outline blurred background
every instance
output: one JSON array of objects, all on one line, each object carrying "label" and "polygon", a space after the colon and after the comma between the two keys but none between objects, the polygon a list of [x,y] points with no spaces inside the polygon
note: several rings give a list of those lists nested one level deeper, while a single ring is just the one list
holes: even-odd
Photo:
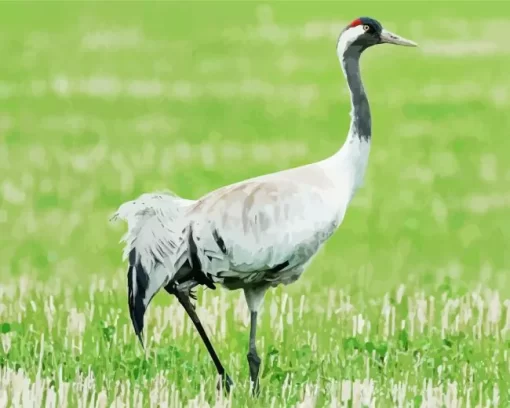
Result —
[{"label": "blurred background", "polygon": [[510,20],[501,18],[502,2],[455,2],[395,2],[358,4],[347,2],[193,2],[189,3],[137,2],[47,2],[2,3],[0,17],[0,183],[1,273],[4,280],[24,275],[45,279],[57,276],[78,282],[93,273],[108,276],[121,267],[119,239],[124,227],[110,224],[107,219],[120,203],[152,190],[167,189],[193,199],[213,189],[249,177],[315,161],[334,153],[344,141],[349,125],[349,97],[334,49],[339,31],[357,15],[377,17],[385,27],[420,43],[420,48],[375,47],[363,55],[362,72],[373,113],[373,145],[364,188],[358,192],[340,231],[327,246],[305,284],[355,285],[368,292],[383,292],[401,280],[426,284],[449,276],[468,285],[483,279],[504,290],[510,262],[507,247],[510,168],[506,160],[509,150],[509,44]]},{"label": "blurred background", "polygon": [[[48,293],[55,296],[57,320],[66,321],[65,311],[91,303],[90,287],[108,289],[99,306],[105,316],[114,307],[125,330],[131,330],[126,305],[125,271],[119,241],[126,227],[107,221],[119,205],[145,192],[168,189],[186,198],[197,198],[211,190],[250,177],[312,162],[333,154],[343,143],[349,127],[349,94],[334,50],[339,31],[359,15],[377,18],[387,29],[419,43],[419,48],[373,47],[362,56],[362,74],[373,114],[373,143],[364,187],[359,190],[340,229],[297,284],[274,292],[274,297],[287,292],[297,306],[301,295],[320,305],[327,289],[342,291],[362,313],[401,286],[438,298],[445,292],[461,295],[480,287],[496,290],[502,298],[510,294],[509,210],[510,202],[510,77],[509,6],[503,2],[263,2],[46,2],[1,3],[0,8],[0,273],[2,284],[0,321],[25,321],[44,331],[39,315]],[[239,329],[237,344],[219,346],[239,355],[244,365],[245,330]],[[31,292],[38,311],[24,310],[12,302]],[[313,332],[326,317],[312,318],[302,325]],[[171,302],[166,295],[154,299],[159,308]],[[262,337],[274,327],[262,323]],[[28,342],[17,346],[21,357]],[[201,354],[204,367],[210,368],[206,355]],[[133,338],[128,337],[131,350],[137,348]],[[236,300],[240,293],[221,295]]]}]

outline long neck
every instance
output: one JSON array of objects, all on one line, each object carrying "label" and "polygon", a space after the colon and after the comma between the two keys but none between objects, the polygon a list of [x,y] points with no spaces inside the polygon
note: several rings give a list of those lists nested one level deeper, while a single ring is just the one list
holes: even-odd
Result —
[{"label": "long neck", "polygon": [[338,49],[338,53],[351,95],[351,103],[352,107],[350,128],[347,138],[339,150],[324,162],[332,165],[333,169],[340,169],[340,173],[336,173],[338,178],[344,181],[341,185],[346,186],[350,189],[348,193],[350,200],[355,191],[362,183],[367,165],[370,148],[371,134],[371,117],[369,103],[361,79],[359,62],[362,49],[355,46],[350,46],[345,52],[340,42]]},{"label": "long neck", "polygon": [[351,122],[347,141],[349,142],[354,139],[358,139],[362,141],[370,141],[371,135],[371,116],[369,103],[360,75],[360,60],[361,50],[355,46],[338,55],[341,59],[342,68],[347,81],[351,96]]}]

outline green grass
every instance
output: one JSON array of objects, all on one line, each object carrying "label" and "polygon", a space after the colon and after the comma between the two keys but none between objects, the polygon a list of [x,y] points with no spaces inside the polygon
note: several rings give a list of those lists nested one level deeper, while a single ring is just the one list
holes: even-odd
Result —
[{"label": "green grass", "polygon": [[[16,401],[58,401],[69,406],[109,406],[114,402],[138,406],[361,406],[506,406],[510,403],[510,280],[509,221],[510,81],[507,68],[510,64],[508,6],[503,2],[387,2],[383,3],[305,2],[300,3],[204,2],[185,3],[142,2],[4,3],[0,6],[0,384],[0,406],[16,406]],[[168,189],[192,199],[218,187],[250,177],[322,159],[339,149],[348,131],[349,100],[335,53],[335,39],[343,25],[359,15],[374,16],[391,30],[418,42],[421,48],[375,47],[362,56],[362,70],[373,113],[373,145],[364,188],[358,192],[338,233],[334,235],[298,283],[269,292],[259,324],[258,345],[262,360],[262,394],[257,401],[249,397],[247,361],[248,313],[241,292],[199,291],[198,312],[236,386],[229,400],[215,394],[215,370],[201,342],[176,300],[161,292],[147,313],[147,354],[143,353],[132,332],[127,308],[125,272],[119,240],[126,227],[107,222],[118,205],[150,190]]]}]

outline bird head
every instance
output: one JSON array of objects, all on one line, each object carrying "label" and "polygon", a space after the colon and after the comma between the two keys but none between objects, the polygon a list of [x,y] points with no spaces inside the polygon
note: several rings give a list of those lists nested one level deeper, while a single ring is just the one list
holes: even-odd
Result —
[{"label": "bird head", "polygon": [[368,17],[360,17],[351,22],[341,33],[338,40],[337,47],[338,52],[342,54],[350,50],[352,50],[360,53],[369,47],[381,44],[392,44],[396,45],[416,47],[416,43],[391,32],[383,28],[381,24],[375,19]]}]

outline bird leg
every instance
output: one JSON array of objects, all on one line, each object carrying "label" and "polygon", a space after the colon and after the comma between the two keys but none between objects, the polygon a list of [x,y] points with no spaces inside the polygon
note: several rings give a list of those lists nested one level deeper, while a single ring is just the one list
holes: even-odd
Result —
[{"label": "bird leg", "polygon": [[244,289],[246,299],[250,312],[250,318],[251,322],[249,344],[249,350],[247,356],[249,366],[251,385],[252,396],[256,397],[260,394],[259,377],[259,373],[261,361],[257,353],[256,346],[256,338],[257,318],[265,293],[269,287],[268,283],[257,286],[248,287]]},{"label": "bird leg", "polygon": [[233,382],[226,372],[217,355],[209,339],[190,299],[190,294],[194,284],[186,282],[181,285],[177,285],[172,288],[165,288],[170,293],[175,295],[188,314],[201,337],[216,367],[217,371],[221,378],[217,386],[218,390],[222,388],[228,393],[230,393],[231,386],[233,386]]},{"label": "bird leg", "polygon": [[260,392],[259,379],[259,372],[261,360],[257,354],[256,345],[257,312],[252,310],[251,315],[251,322],[249,344],[249,351],[247,355],[247,358],[249,365],[250,376],[252,388],[252,396],[258,396]]}]

